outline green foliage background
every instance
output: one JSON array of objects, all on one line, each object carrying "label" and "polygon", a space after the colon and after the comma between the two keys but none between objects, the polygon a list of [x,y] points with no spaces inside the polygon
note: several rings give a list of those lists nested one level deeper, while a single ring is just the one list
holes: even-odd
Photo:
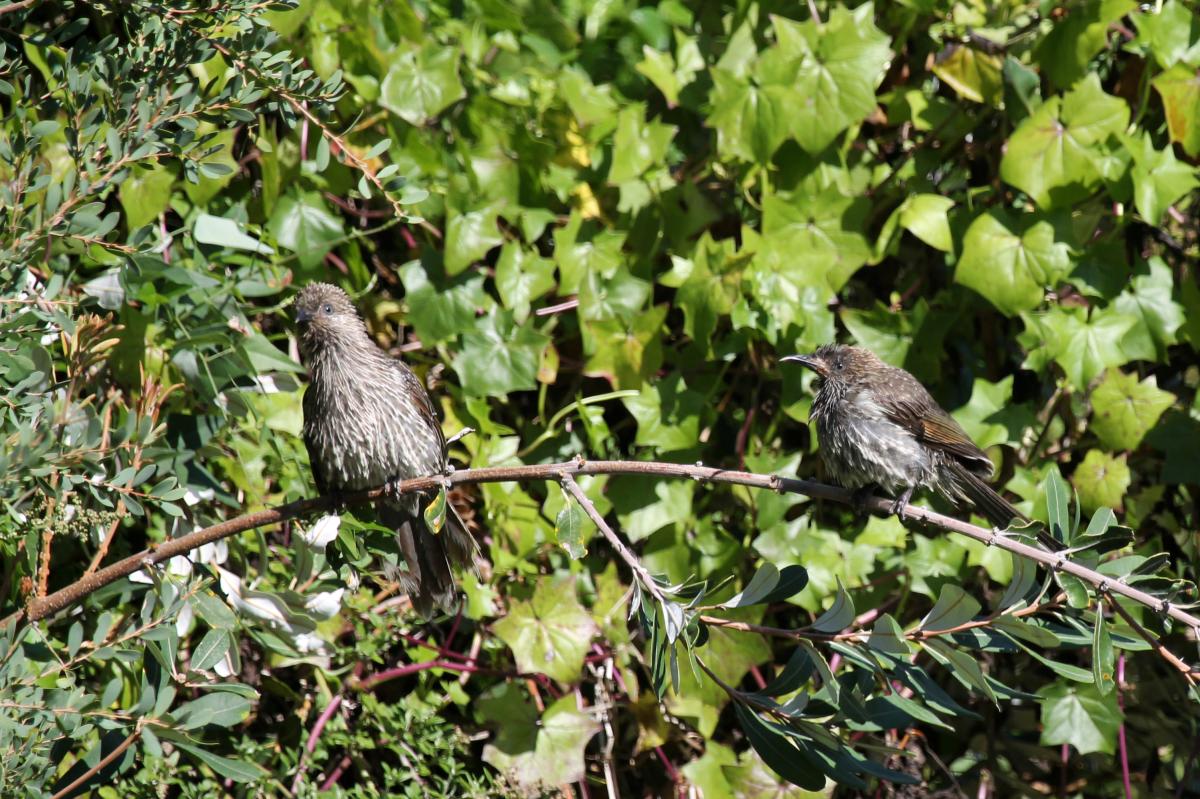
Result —
[{"label": "green foliage background", "polygon": [[[1193,3],[1074,2],[704,3],[305,0],[297,5],[134,1],[119,5],[65,1],[0,7],[0,377],[6,389],[0,446],[0,593],[7,613],[145,545],[313,491],[299,435],[301,380],[286,301],[307,280],[335,281],[355,294],[379,343],[403,355],[433,386],[449,432],[474,427],[451,451],[461,467],[607,458],[668,460],[822,478],[807,420],[810,376],[777,367],[777,357],[838,339],[861,344],[918,376],[1001,466],[1002,482],[1035,517],[1066,518],[1064,479],[1087,517],[1111,507],[1136,536],[1130,548],[1082,558],[1168,595],[1196,578],[1200,431],[1197,166],[1200,149],[1200,23]],[[611,476],[580,483],[656,575],[709,582],[709,603],[729,599],[765,563],[808,570],[800,593],[712,613],[812,633],[814,645],[714,627],[685,634],[713,675],[683,667],[674,689],[662,675],[663,647],[627,621],[630,583],[608,547],[554,485],[485,484],[451,498],[470,509],[492,568],[466,579],[463,617],[422,624],[389,596],[380,561],[396,558],[387,535],[346,518],[326,549],[308,521],[238,536],[136,581],[121,580],[45,623],[7,625],[0,652],[0,794],[47,797],[86,773],[94,795],[522,795],[620,788],[623,795],[668,795],[694,784],[706,797],[787,795],[864,790],[884,764],[934,789],[1016,795],[1038,784],[1119,796],[1124,769],[1136,795],[1200,792],[1195,705],[1184,680],[1105,608],[1051,585],[1038,614],[916,644],[890,630],[945,630],[994,608],[1027,571],[997,550],[802,498],[673,481]],[[834,736],[803,758],[745,701],[791,659],[810,741]],[[822,640],[861,618],[874,644]],[[1194,635],[1166,630],[1169,646],[1194,662]],[[1127,609],[1157,631],[1153,612]]]}]

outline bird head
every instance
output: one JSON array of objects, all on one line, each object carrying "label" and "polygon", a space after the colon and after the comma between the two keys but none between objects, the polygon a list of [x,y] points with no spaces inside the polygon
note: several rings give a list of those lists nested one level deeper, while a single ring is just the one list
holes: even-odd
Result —
[{"label": "bird head", "polygon": [[323,347],[334,346],[341,342],[365,336],[365,326],[348,294],[339,287],[325,283],[310,283],[301,290],[294,300],[295,318],[300,328],[300,345],[302,354],[310,355]]},{"label": "bird head", "polygon": [[813,370],[824,380],[836,383],[851,383],[866,374],[872,366],[880,363],[877,357],[867,349],[833,343],[820,346],[811,354],[792,355],[781,358],[780,362],[795,362]]}]

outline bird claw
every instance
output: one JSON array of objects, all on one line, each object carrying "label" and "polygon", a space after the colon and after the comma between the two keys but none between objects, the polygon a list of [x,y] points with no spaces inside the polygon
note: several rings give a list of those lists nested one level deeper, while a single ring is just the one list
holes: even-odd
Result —
[{"label": "bird claw", "polygon": [[891,513],[899,518],[901,522],[906,521],[907,517],[906,508],[908,504],[904,497],[900,497],[893,502],[891,508]]}]

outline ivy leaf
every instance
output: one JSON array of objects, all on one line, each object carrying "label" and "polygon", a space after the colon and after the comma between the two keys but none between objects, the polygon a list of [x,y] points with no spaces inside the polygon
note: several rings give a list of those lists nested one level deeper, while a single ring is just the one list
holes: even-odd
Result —
[{"label": "ivy leaf", "polygon": [[1102,90],[1097,74],[1092,72],[1062,98],[1055,97],[1046,101],[1018,126],[1008,142],[1001,162],[1000,173],[1003,180],[1027,193],[1042,207],[1067,205],[1084,198],[1098,186],[1103,178],[1114,180],[1118,178],[1106,164],[1109,138],[1123,131],[1129,121],[1129,109],[1124,100],[1107,94]]},{"label": "ivy leaf", "polygon": [[777,44],[762,56],[755,68],[756,75],[763,84],[777,87],[786,128],[805,151],[815,153],[825,149],[839,133],[866,117],[876,107],[875,91],[892,56],[888,37],[874,25],[874,4],[867,3],[853,10],[835,6],[822,26],[811,20],[796,22],[781,16],[771,17]]},{"label": "ivy leaf", "polygon": [[1042,731],[1040,744],[1050,746],[1069,744],[1082,754],[1097,752],[1112,754],[1115,749],[1117,730],[1121,722],[1121,713],[1117,705],[1117,697],[1115,691],[1105,695],[1092,684],[1056,683],[1040,690]]},{"label": "ivy leaf", "polygon": [[1090,315],[1085,309],[1075,308],[1066,309],[1056,306],[1044,315],[1025,315],[1026,325],[1036,330],[1048,353],[1063,369],[1073,385],[1081,391],[1086,390],[1091,381],[1109,367],[1118,366],[1130,360],[1120,343],[1136,322],[1134,318],[1118,312],[1093,309]]},{"label": "ivy leaf", "polygon": [[519,671],[545,674],[563,683],[571,683],[579,678],[584,657],[597,630],[595,623],[576,597],[575,578],[562,580],[541,579],[537,582],[531,600],[512,602],[508,615],[494,624],[494,632],[513,651]]},{"label": "ivy leaf", "polygon": [[643,387],[661,366],[663,357],[663,338],[661,333],[669,308],[664,303],[636,315],[629,323],[619,317],[601,321],[585,321],[581,326],[584,342],[584,350],[588,357],[584,367],[584,375],[609,378],[618,389],[635,389]]},{"label": "ivy leaf", "polygon": [[325,256],[344,235],[344,230],[340,219],[329,212],[323,198],[316,192],[290,193],[280,198],[268,224],[268,228],[279,244],[295,253],[298,261],[305,268],[313,268],[320,265]]},{"label": "ivy leaf", "polygon": [[639,423],[635,440],[638,446],[652,447],[667,452],[693,448],[698,442],[700,427],[700,414],[706,403],[702,395],[688,388],[681,375],[676,372],[657,382],[643,386],[638,396],[622,398],[622,402]]},{"label": "ivy leaf", "polygon": [[792,269],[803,276],[806,284],[823,284],[836,293],[872,255],[872,250],[863,234],[869,209],[862,199],[846,196],[834,185],[816,194],[799,192],[789,198],[770,194],[763,203],[763,245],[769,257],[793,261]]},{"label": "ivy leaf", "polygon": [[1179,63],[1154,78],[1152,84],[1161,96],[1166,116],[1170,140],[1181,144],[1185,152],[1193,158],[1200,154],[1200,69]]},{"label": "ivy leaf", "polygon": [[496,738],[484,747],[483,760],[512,777],[513,781],[528,791],[540,790],[545,785],[571,784],[584,778],[585,770],[584,754],[587,744],[600,728],[599,723],[577,707],[574,695],[569,693],[552,703],[539,719],[524,690],[511,683],[501,683],[477,699],[482,719],[495,723],[497,730]]},{"label": "ivy leaf", "polygon": [[998,106],[1003,95],[1002,61],[996,56],[970,47],[951,44],[946,48],[945,55],[939,55],[933,67],[933,72],[950,86],[960,95],[968,100],[993,106]]},{"label": "ivy leaf", "polygon": [[1133,20],[1138,32],[1136,43],[1145,47],[1162,69],[1167,69],[1179,62],[1195,64],[1200,62],[1200,22],[1193,10],[1178,0],[1167,0],[1157,13],[1145,12],[1134,15]]},{"label": "ivy leaf", "polygon": [[1123,503],[1123,499],[1131,481],[1131,474],[1124,454],[1116,456],[1094,449],[1088,451],[1072,476],[1072,482],[1078,493],[1078,499],[1083,510],[1089,513],[1103,507],[1120,509]]},{"label": "ivy leaf", "polygon": [[400,267],[399,273],[405,289],[406,321],[411,324],[425,346],[435,346],[476,328],[477,311],[490,308],[494,303],[484,290],[484,277],[474,274],[461,277],[444,285],[436,286],[431,282],[421,261],[412,261]]},{"label": "ivy leaf", "polygon": [[713,89],[711,97],[712,111],[707,121],[716,130],[718,151],[722,154],[761,164],[766,164],[787,135],[787,126],[778,102],[760,87],[753,85],[747,77],[739,77],[717,67],[711,70]]},{"label": "ivy leaf", "polygon": [[963,251],[955,272],[955,280],[981,294],[1009,317],[1021,311],[1031,310],[1041,304],[1046,289],[1052,288],[1070,271],[1071,263],[1067,245],[1056,240],[1053,226],[1044,219],[1017,219],[1004,211],[990,211],[974,219],[964,236]]},{"label": "ivy leaf", "polygon": [[156,165],[149,169],[133,169],[125,180],[120,184],[119,197],[125,216],[126,226],[132,231],[156,220],[160,214],[167,208],[171,197],[175,176],[165,165]]},{"label": "ivy leaf", "polygon": [[1176,159],[1173,148],[1169,146],[1161,150],[1155,150],[1148,132],[1140,138],[1130,136],[1126,141],[1133,158],[1132,176],[1134,187],[1134,200],[1138,211],[1145,220],[1153,225],[1159,225],[1169,206],[1186,195],[1200,183],[1197,179],[1195,169]]},{"label": "ivy leaf", "polygon": [[476,328],[462,336],[462,347],[451,363],[464,389],[469,395],[503,397],[515,391],[534,390],[542,352],[550,341],[549,337],[528,326],[515,326],[511,312],[494,308],[489,315],[480,320]]},{"label": "ivy leaf", "polygon": [[1117,450],[1135,450],[1161,416],[1175,401],[1175,395],[1158,388],[1155,376],[1151,375],[1139,382],[1135,374],[1125,374],[1116,369],[1110,369],[1091,395],[1092,408],[1091,429],[1105,446]]},{"label": "ivy leaf", "polygon": [[1086,74],[1092,58],[1108,44],[1109,25],[1119,20],[1138,5],[1132,0],[1100,0],[1100,2],[1089,2],[1073,8],[1040,41],[1034,51],[1037,62],[1058,87],[1069,87]]},{"label": "ivy leaf", "polygon": [[736,253],[732,242],[714,242],[706,231],[697,246],[693,258],[693,266],[688,277],[678,290],[675,302],[684,312],[684,331],[710,358],[713,354],[714,334],[721,318],[729,315],[740,295],[743,270],[750,256]]},{"label": "ivy leaf", "polygon": [[1174,281],[1171,268],[1155,255],[1144,265],[1139,265],[1137,272],[1129,283],[1129,288],[1116,298],[1113,308],[1137,321],[1123,340],[1122,346],[1130,359],[1166,361],[1167,347],[1177,341],[1176,333],[1185,321],[1184,308],[1173,300]]},{"label": "ivy leaf", "polygon": [[482,259],[491,249],[505,242],[497,227],[499,205],[494,203],[483,207],[463,213],[453,211],[449,214],[446,226],[445,266],[447,274],[456,275],[478,260]]},{"label": "ivy leaf", "polygon": [[508,242],[503,245],[496,267],[495,280],[497,290],[505,307],[513,311],[515,320],[523,324],[530,314],[531,302],[547,293],[555,286],[553,262],[530,251],[515,242]]},{"label": "ivy leaf", "polygon": [[420,126],[466,95],[458,73],[461,50],[438,43],[431,43],[423,49],[403,51],[390,66],[380,88],[379,104],[414,126]]},{"label": "ivy leaf", "polygon": [[979,378],[975,378],[969,403],[953,411],[952,415],[978,446],[984,449],[999,444],[1017,444],[1027,428],[1034,423],[1034,416],[1027,406],[1014,404],[1012,400],[1012,387],[1013,379],[1011,375],[995,383]]},{"label": "ivy leaf", "polygon": [[612,162],[607,182],[617,185],[636,179],[652,167],[663,162],[677,128],[657,121],[647,121],[645,117],[645,105],[640,103],[634,103],[623,108],[619,114],[614,138]]}]

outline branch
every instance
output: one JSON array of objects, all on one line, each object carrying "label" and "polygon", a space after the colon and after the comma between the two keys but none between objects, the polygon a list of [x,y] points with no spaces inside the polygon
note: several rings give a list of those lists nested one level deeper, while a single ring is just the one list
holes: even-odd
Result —
[{"label": "branch", "polygon": [[74,791],[91,779],[122,755],[141,735],[142,722],[139,722],[134,730],[116,747],[98,762],[95,766],[91,767],[68,785],[54,794],[50,799],[60,799],[72,795]]},{"label": "branch", "polygon": [[[642,461],[588,461],[577,459],[569,462],[460,470],[450,474],[405,480],[394,484],[391,490],[402,493],[435,491],[444,485],[555,480],[581,475],[643,475],[739,485],[782,492],[788,492],[846,504],[855,504],[850,490],[806,480],[695,465]],[[24,618],[35,622],[73,604],[102,587],[143,568],[151,566],[236,533],[333,508],[327,496],[293,502],[278,507],[241,516],[164,543],[106,567],[50,595],[32,600],[25,611],[12,614],[0,624],[0,628]],[[936,528],[958,533],[1074,576],[1109,593],[1119,595],[1181,622],[1200,637],[1200,619],[1175,605],[1068,559],[1064,553],[1053,553],[978,526],[923,508],[907,505],[906,517]],[[381,487],[342,496],[342,503],[349,505],[362,504],[385,495],[389,489]],[[892,501],[873,496],[863,503],[867,509],[889,515]]]}]

